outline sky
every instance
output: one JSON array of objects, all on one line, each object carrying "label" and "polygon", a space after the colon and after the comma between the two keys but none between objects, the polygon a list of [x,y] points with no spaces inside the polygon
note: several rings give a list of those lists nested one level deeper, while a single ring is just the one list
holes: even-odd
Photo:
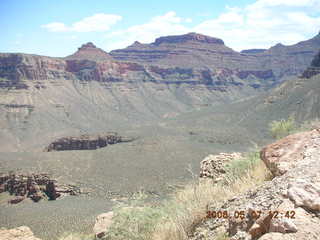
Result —
[{"label": "sky", "polygon": [[78,47],[87,42],[93,42],[96,46],[108,51],[115,49],[124,48],[136,41],[143,43],[151,43],[158,37],[162,36],[183,34],[191,32],[195,32],[223,39],[226,45],[238,51],[253,48],[268,48],[278,43],[289,45],[308,39],[318,34],[320,30],[320,0],[199,0],[195,1],[183,0],[161,0],[155,1],[147,0],[21,0],[0,0],[0,27],[2,31],[0,39],[0,52],[20,52],[59,57],[63,57],[71,54],[76,51]]}]

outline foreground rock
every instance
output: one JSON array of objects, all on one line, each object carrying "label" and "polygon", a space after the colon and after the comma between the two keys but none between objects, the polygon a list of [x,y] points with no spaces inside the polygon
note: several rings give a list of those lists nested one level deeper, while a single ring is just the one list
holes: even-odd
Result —
[{"label": "foreground rock", "polygon": [[225,202],[219,206],[208,206],[208,211],[226,211],[229,217],[223,218],[209,218],[199,225],[192,238],[193,240],[208,239],[215,239],[220,231],[227,233],[231,240],[251,240],[260,239],[267,240],[271,239],[314,240],[319,239],[320,233],[320,160],[320,130],[314,130],[308,132],[300,133],[286,137],[264,148],[261,152],[262,158],[274,175],[274,179],[265,183],[257,189],[253,189],[242,195],[236,197]]},{"label": "foreground rock", "polygon": [[96,136],[83,135],[79,137],[66,137],[58,139],[51,143],[46,149],[44,150],[49,152],[52,151],[78,150],[94,150],[100,148],[105,147],[110,144],[115,144],[123,142],[127,142],[134,141],[132,140],[134,139],[125,137],[119,136],[115,133],[108,133],[110,134],[102,135],[94,135]]},{"label": "foreground rock", "polygon": [[37,202],[43,199],[48,200],[55,200],[63,195],[76,195],[80,193],[80,190],[76,186],[59,184],[47,174],[11,174],[4,174],[0,176],[0,193],[7,192],[15,197],[9,200],[9,203],[16,204],[28,198],[35,202]]},{"label": "foreground rock", "polygon": [[31,231],[29,227],[25,226],[21,226],[13,229],[0,229],[0,240],[42,240],[34,236],[33,232]]},{"label": "foreground rock", "polygon": [[279,176],[285,173],[289,170],[293,168],[298,164],[300,164],[304,157],[310,153],[307,152],[313,149],[310,149],[310,145],[312,145],[312,141],[319,136],[319,130],[314,130],[312,131],[294,134],[280,140],[263,148],[261,152],[261,159],[263,160],[274,176]]}]

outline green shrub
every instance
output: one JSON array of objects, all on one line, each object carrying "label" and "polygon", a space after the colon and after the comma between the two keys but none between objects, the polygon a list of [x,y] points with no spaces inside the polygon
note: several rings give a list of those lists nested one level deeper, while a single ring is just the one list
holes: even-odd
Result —
[{"label": "green shrub", "polygon": [[143,202],[146,197],[146,195],[141,192],[134,196],[128,204],[121,204],[114,208],[113,210],[115,214],[113,218],[113,222],[111,226],[108,230],[104,239],[109,240],[144,240],[151,239],[151,235],[159,221],[163,220],[166,216],[166,214],[162,208],[146,206],[147,205]]},{"label": "green shrub", "polygon": [[253,168],[257,164],[261,161],[259,151],[255,151],[253,152],[248,153],[242,158],[233,160],[226,166],[228,178],[231,179],[239,178],[240,177]]},{"label": "green shrub", "polygon": [[274,138],[279,139],[289,135],[295,132],[296,128],[296,126],[294,118],[292,116],[287,119],[288,120],[283,119],[279,121],[275,121],[271,122],[270,127],[270,131],[271,133]]},{"label": "green shrub", "polygon": [[[172,240],[170,239],[181,240],[186,239],[205,218],[208,204],[216,203],[218,207],[218,202],[222,202],[235,195],[246,191],[260,184],[269,176],[267,169],[260,159],[259,151],[255,151],[247,154],[244,158],[233,161],[227,167],[227,174],[231,175],[233,179],[227,185],[223,184],[217,184],[213,185],[209,182],[200,183],[197,178],[182,189],[177,189],[169,200],[163,200],[159,206],[152,207],[145,202],[146,195],[141,192],[135,196],[126,204],[120,204],[113,210],[115,214],[113,218],[113,223],[106,233],[105,240]],[[216,238],[220,240],[228,240],[227,233],[222,233]]]},{"label": "green shrub", "polygon": [[150,239],[150,236],[155,229],[156,224],[164,217],[164,215],[160,208],[146,207],[131,207],[125,208],[125,207],[115,212],[115,215],[113,219],[113,223],[110,228],[107,232],[105,239],[116,240],[125,240],[129,239],[134,240]]}]

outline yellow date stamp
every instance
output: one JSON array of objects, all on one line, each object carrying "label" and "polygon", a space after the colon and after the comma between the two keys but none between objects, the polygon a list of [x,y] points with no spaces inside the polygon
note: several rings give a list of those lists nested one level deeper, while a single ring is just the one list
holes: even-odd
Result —
[{"label": "yellow date stamp", "polygon": [[240,210],[230,211],[225,210],[211,211],[208,210],[206,213],[206,218],[224,219],[233,218],[240,219],[242,220],[246,218],[258,219],[261,215],[265,215],[267,214],[271,216],[273,218],[282,218],[295,219],[296,212],[294,210],[282,211],[278,211],[276,210],[272,211],[268,211],[254,210],[249,212],[249,211]]}]

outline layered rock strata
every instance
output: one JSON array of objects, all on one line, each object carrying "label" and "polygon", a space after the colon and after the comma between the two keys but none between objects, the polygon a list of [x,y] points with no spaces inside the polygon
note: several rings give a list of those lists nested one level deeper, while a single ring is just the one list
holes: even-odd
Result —
[{"label": "layered rock strata", "polygon": [[14,197],[8,201],[9,203],[14,204],[18,203],[28,198],[35,202],[37,202],[43,199],[46,200],[55,200],[63,195],[76,195],[80,194],[80,189],[73,185],[59,184],[56,180],[52,179],[49,175],[45,173],[41,174],[17,174],[12,173],[8,174],[4,174],[0,176],[0,193],[7,192]]},{"label": "layered rock strata", "polygon": [[79,137],[66,137],[58,139],[53,142],[46,148],[45,147],[45,151],[49,152],[54,151],[78,150],[94,150],[105,147],[108,145],[115,144],[123,142],[129,142],[134,140],[135,139],[131,138],[119,136],[115,133],[112,134],[102,135],[91,136],[87,135],[83,135]]}]

